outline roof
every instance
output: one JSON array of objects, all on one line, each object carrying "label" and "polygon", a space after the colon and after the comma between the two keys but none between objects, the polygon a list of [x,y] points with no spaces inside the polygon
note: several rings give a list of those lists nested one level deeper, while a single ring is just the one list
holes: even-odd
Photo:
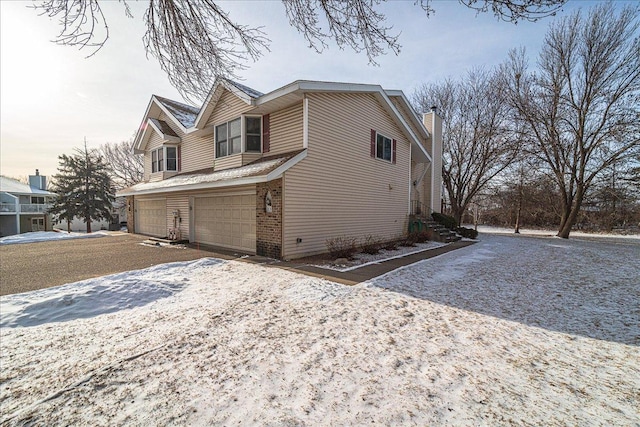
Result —
[{"label": "roof", "polygon": [[189,128],[193,127],[197,116],[200,110],[201,109],[190,105],[175,101],[155,95],[153,96],[181,123],[184,128]]},{"label": "roof", "polygon": [[[431,161],[430,156],[421,143],[421,139],[430,137],[429,133],[422,122],[412,109],[407,99],[401,91],[385,91],[380,85],[298,80],[265,94],[228,79],[221,78],[217,80],[204,102],[202,107],[198,108],[153,95],[135,139],[135,147],[137,154],[143,151],[146,140],[145,136],[147,120],[152,116],[151,112],[158,107],[168,113],[169,119],[174,120],[184,133],[201,132],[205,129],[207,120],[214,109],[224,89],[229,90],[246,104],[253,106],[250,113],[257,114],[266,114],[286,107],[302,100],[306,93],[322,92],[331,93],[366,93],[374,95],[393,120],[399,125],[411,143],[419,161]],[[391,99],[393,97],[398,99],[409,113],[409,118],[400,112]],[[413,127],[409,125],[408,121],[413,123]]]},{"label": "roof", "polygon": [[178,137],[178,135],[173,130],[165,121],[152,118],[148,119],[154,124],[163,135]]},{"label": "roof", "polygon": [[240,90],[246,94],[253,98],[257,98],[265,94],[249,87],[236,82],[229,79],[225,79],[226,81]]},{"label": "roof", "polygon": [[271,181],[278,178],[288,169],[306,157],[307,150],[299,150],[291,152],[262,158],[243,166],[216,171],[211,168],[176,175],[172,177],[161,181],[140,183],[117,192],[117,196],[129,196],[133,195],[172,192],[180,191],[223,187]]},{"label": "roof", "polygon": [[6,192],[8,193],[28,195],[28,194],[48,196],[55,196],[55,193],[50,192],[45,190],[41,190],[35,187],[32,187],[28,184],[23,183],[11,178],[0,176],[0,191]]}]

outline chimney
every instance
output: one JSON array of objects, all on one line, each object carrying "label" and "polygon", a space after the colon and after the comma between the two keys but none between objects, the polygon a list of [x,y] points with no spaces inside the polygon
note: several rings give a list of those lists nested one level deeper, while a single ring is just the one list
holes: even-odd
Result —
[{"label": "chimney", "polygon": [[442,119],[437,113],[438,107],[432,106],[430,112],[423,115],[423,123],[431,135],[431,147],[427,150],[430,154],[432,158],[432,165],[430,169],[431,173],[431,204],[430,208],[435,212],[441,212],[442,184],[442,153],[443,149],[442,123]]},{"label": "chimney", "polygon": [[46,180],[46,176],[44,176],[40,175],[38,168],[37,170],[36,168],[35,175],[30,175],[29,178],[29,185],[34,188],[41,190],[46,190],[46,186],[47,184]]}]

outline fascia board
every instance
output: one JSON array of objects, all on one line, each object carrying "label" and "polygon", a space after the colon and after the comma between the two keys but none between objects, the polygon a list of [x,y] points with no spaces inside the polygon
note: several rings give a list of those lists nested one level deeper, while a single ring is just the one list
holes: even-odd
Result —
[{"label": "fascia board", "polygon": [[267,181],[270,181],[274,179],[281,178],[282,174],[305,158],[306,158],[308,150],[304,150],[281,165],[275,169],[267,175]]},{"label": "fascia board", "polygon": [[[212,100],[216,92],[220,86],[220,81],[216,81],[213,86],[206,98],[194,123],[194,128],[199,129],[203,127],[207,123],[203,123],[205,120],[205,114],[210,115],[209,107]],[[215,108],[215,104],[210,107]],[[206,112],[209,111],[209,113]]]},{"label": "fascia board", "polygon": [[387,90],[385,91],[389,96],[401,98],[403,102],[405,107],[411,116],[412,120],[417,126],[419,128],[424,131],[427,137],[431,137],[430,133],[423,123],[421,118],[415,111],[406,97],[404,93],[400,90]]},{"label": "fascia board", "polygon": [[115,193],[118,196],[129,196],[153,194],[170,193],[185,191],[202,190],[227,187],[260,183],[269,181],[268,175],[262,175],[253,177],[239,178],[230,180],[218,181],[196,184],[188,184],[177,186],[135,191],[123,191]]},{"label": "fascia board", "polygon": [[145,152],[144,146],[146,146],[146,142],[148,138],[149,133],[152,132],[155,127],[154,125],[153,129],[150,125],[152,122],[147,118],[146,122],[142,131],[140,139],[136,145],[134,145],[134,154],[144,154]]},{"label": "fascia board", "polygon": [[225,80],[222,80],[221,84],[228,90],[244,102],[249,105],[254,105],[254,99],[243,91],[236,87],[236,86]]},{"label": "fascia board", "polygon": [[184,127],[180,122],[154,95],[152,99],[161,110],[178,126],[183,133],[187,133],[187,128]]},{"label": "fascia board", "polygon": [[147,124],[151,108],[153,104],[155,96],[152,96],[148,104],[142,120],[134,139],[134,146],[136,151],[141,149],[140,145],[143,139],[142,139],[147,128]]},{"label": "fascia board", "polygon": [[304,150],[281,165],[268,174],[264,175],[240,178],[230,180],[218,181],[196,184],[188,184],[171,187],[158,188],[136,191],[125,191],[117,192],[117,196],[145,195],[150,194],[170,193],[182,191],[202,190],[260,183],[267,182],[281,177],[284,172],[305,158],[308,150]]},{"label": "fascia board", "polygon": [[395,107],[387,95],[384,90],[381,89],[379,94],[392,114],[405,130],[407,134],[415,145],[425,156],[430,162],[433,161],[431,157],[423,146],[418,138],[405,120],[401,114]]},{"label": "fascia board", "polygon": [[164,141],[169,142],[180,143],[182,138],[164,134],[155,124],[152,120],[148,119],[148,123],[158,134],[163,140]]}]

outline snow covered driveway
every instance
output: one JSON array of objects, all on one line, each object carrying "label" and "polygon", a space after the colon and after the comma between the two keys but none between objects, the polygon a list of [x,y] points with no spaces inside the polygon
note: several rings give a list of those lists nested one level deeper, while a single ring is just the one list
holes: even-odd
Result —
[{"label": "snow covered driveway", "polygon": [[[393,272],[368,283],[349,287],[274,268],[233,261],[206,259],[80,282],[64,290],[1,297],[2,323],[25,324],[30,317],[41,316],[38,327],[1,327],[0,405],[3,425],[89,424],[94,425],[217,425],[246,424],[269,425],[637,425],[640,420],[640,288],[639,243],[616,244],[482,235],[481,243]],[[46,324],[43,318],[61,312],[57,301],[68,302],[67,322]],[[136,285],[145,290],[145,304],[124,304]]]}]

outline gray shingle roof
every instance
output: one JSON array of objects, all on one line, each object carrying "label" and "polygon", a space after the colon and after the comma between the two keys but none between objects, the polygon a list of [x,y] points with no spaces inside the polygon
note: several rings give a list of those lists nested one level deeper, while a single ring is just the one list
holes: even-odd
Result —
[{"label": "gray shingle roof", "polygon": [[199,108],[155,95],[155,98],[162,103],[165,108],[187,129],[193,127],[200,110]]},{"label": "gray shingle roof", "polygon": [[150,118],[150,121],[152,121],[164,135],[178,137],[178,136],[175,132],[165,121],[156,119],[154,118]]}]

